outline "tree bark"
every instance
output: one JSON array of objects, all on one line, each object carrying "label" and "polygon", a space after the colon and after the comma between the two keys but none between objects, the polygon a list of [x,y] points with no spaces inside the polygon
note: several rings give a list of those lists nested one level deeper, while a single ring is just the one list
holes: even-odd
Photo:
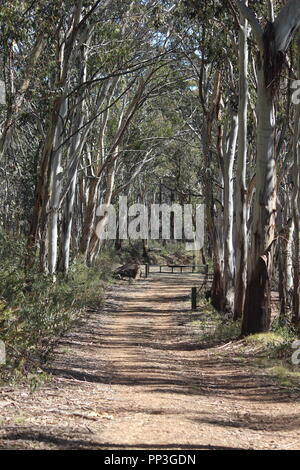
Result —
[{"label": "tree bark", "polygon": [[264,70],[265,63],[262,58],[258,64],[258,87],[257,110],[258,118],[257,141],[256,186],[251,239],[251,245],[248,270],[248,281],[242,327],[242,335],[265,331],[269,330],[271,318],[271,283],[273,264],[273,244],[271,248],[275,235],[276,199],[276,183],[275,142],[275,128],[274,99],[271,88],[267,87]]},{"label": "tree bark", "polygon": [[228,148],[224,153],[224,304],[223,309],[224,311],[233,313],[234,299],[234,293],[233,289],[234,285],[235,265],[235,256],[233,242],[233,218],[234,214],[233,193],[233,168],[236,150],[238,130],[238,116],[235,110],[230,105],[230,133],[228,141]]},{"label": "tree bark", "polygon": [[[298,326],[300,323],[300,261],[299,257],[300,243],[300,148],[299,144],[300,132],[300,104],[297,104],[295,109],[294,126],[293,149],[293,158],[294,162],[293,167],[293,187],[292,208],[294,227],[294,247],[293,270],[293,323]],[[298,39],[298,55],[300,51],[300,39]],[[300,58],[298,64],[298,72],[300,72]]]}]

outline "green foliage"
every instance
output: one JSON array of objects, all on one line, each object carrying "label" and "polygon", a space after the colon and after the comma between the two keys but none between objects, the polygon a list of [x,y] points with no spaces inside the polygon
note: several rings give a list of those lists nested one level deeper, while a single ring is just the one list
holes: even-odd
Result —
[{"label": "green foliage", "polygon": [[39,382],[43,379],[42,375],[35,376],[35,371],[47,361],[59,339],[74,323],[84,311],[98,309],[103,301],[104,291],[111,274],[111,261],[109,253],[102,253],[99,258],[95,267],[88,269],[80,259],[75,260],[70,273],[67,277],[59,275],[55,283],[47,277],[35,274],[28,283],[25,279],[21,264],[18,260],[22,249],[22,243],[16,245],[16,249],[12,249],[12,240],[2,235],[1,240],[2,262],[0,268],[0,339],[5,343],[7,351],[7,364],[0,366],[0,380],[10,380],[15,377],[33,374],[33,382]]},{"label": "green foliage", "polygon": [[219,313],[207,302],[202,298],[199,306],[201,310],[200,317],[196,312],[195,319],[189,325],[191,328],[196,342],[208,346],[212,346],[228,342],[228,341],[235,340],[240,336],[240,322],[234,322],[230,316],[223,313]]}]

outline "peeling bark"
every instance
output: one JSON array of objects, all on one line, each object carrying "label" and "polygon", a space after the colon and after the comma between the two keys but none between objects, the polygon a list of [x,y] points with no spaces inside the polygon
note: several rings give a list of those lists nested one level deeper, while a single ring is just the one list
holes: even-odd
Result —
[{"label": "peeling bark", "polygon": [[236,203],[236,225],[235,229],[236,235],[236,270],[234,300],[234,320],[239,320],[242,316],[245,299],[247,276],[247,253],[248,249],[247,238],[247,207],[246,192],[247,194],[246,181],[247,149],[247,122],[248,100],[248,47],[247,43],[248,35],[248,23],[246,19],[241,25],[239,36],[239,117],[238,140],[238,151],[236,175],[235,201]]}]

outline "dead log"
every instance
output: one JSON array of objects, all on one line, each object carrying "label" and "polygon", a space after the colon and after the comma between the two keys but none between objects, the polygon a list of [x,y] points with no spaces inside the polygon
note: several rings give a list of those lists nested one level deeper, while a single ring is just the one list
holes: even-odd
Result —
[{"label": "dead log", "polygon": [[113,274],[113,277],[117,279],[126,278],[131,278],[136,279],[140,277],[141,275],[141,266],[138,264],[126,264],[116,269]]}]

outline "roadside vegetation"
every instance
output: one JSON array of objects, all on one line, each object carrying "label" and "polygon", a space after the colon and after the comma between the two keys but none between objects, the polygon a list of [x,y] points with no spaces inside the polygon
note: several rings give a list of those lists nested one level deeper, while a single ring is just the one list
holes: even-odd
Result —
[{"label": "roadside vegetation", "polygon": [[199,302],[197,311],[193,313],[187,326],[190,335],[193,342],[199,344],[199,347],[206,347],[212,355],[220,357],[221,360],[229,357],[233,362],[244,363],[248,367],[252,367],[259,371],[260,374],[268,376],[276,382],[283,386],[294,388],[300,387],[300,372],[299,365],[292,364],[292,356],[295,351],[292,347],[293,342],[298,339],[298,334],[293,324],[286,322],[283,324],[275,317],[269,332],[255,334],[245,337],[241,337],[240,332],[240,322],[233,321],[232,316],[221,313],[216,311],[208,300],[206,300],[204,295],[200,295]]}]

